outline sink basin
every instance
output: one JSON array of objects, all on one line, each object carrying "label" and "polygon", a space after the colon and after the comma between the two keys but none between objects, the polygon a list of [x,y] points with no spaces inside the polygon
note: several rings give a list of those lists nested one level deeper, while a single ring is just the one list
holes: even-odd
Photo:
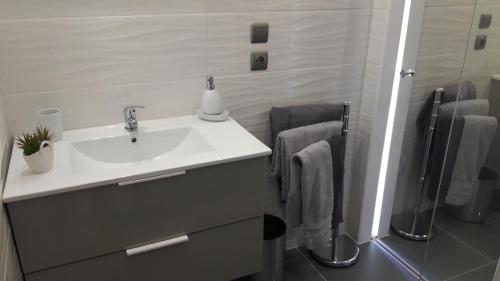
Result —
[{"label": "sink basin", "polygon": [[115,136],[72,142],[71,145],[80,153],[96,161],[107,163],[125,163],[145,161],[150,161],[158,158],[169,157],[179,157],[193,155],[212,151],[214,149],[197,130],[191,127],[184,127],[150,132],[141,130],[123,135]]}]

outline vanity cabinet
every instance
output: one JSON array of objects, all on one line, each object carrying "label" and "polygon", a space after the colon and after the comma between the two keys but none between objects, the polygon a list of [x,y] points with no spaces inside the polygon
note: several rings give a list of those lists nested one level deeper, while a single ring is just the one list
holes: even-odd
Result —
[{"label": "vanity cabinet", "polygon": [[259,271],[261,266],[262,240],[263,190],[266,185],[265,157],[261,157],[173,173],[170,177],[153,178],[134,182],[118,183],[8,203],[7,206],[22,267],[27,281],[132,280],[150,281],[157,280],[228,280]]}]

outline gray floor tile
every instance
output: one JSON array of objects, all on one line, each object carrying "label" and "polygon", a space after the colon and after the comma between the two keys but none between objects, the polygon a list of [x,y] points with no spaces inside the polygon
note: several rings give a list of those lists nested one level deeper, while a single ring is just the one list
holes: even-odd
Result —
[{"label": "gray floor tile", "polygon": [[448,232],[462,240],[467,244],[480,252],[491,260],[497,260],[500,255],[500,215],[492,213],[483,223],[473,223],[465,222],[450,215],[444,211],[440,211],[437,217],[436,223],[437,227]]},{"label": "gray floor tile", "polygon": [[298,251],[299,250],[295,248],[293,249],[292,249],[285,251],[284,258],[285,263],[289,261],[292,261],[298,259],[302,259],[303,257],[303,255]]},{"label": "gray floor tile", "polygon": [[[472,249],[466,246],[454,237],[443,231],[438,231],[436,235],[430,242],[429,252],[423,273],[429,280],[436,281],[441,281],[491,262]],[[426,243],[422,242],[411,241],[400,237],[394,234],[389,235],[381,240],[386,244],[416,269],[419,270],[422,268],[425,251]]]},{"label": "gray floor tile", "polygon": [[338,269],[327,267],[315,262],[314,264],[323,276],[329,281],[380,281],[384,280],[397,281],[413,281],[417,279],[378,246],[372,243],[367,243],[360,246],[360,259],[356,264],[348,268]]},{"label": "gray floor tile", "polygon": [[491,209],[497,213],[499,213],[500,215],[500,190],[496,190],[493,197],[491,205]]},{"label": "gray floor tile", "polygon": [[288,261],[285,264],[284,280],[287,281],[325,281],[316,270],[312,266],[306,258],[302,257],[301,258]]},{"label": "gray floor tile", "polygon": [[496,268],[496,264],[491,263],[485,266],[464,274],[448,280],[446,281],[491,281],[493,280]]}]

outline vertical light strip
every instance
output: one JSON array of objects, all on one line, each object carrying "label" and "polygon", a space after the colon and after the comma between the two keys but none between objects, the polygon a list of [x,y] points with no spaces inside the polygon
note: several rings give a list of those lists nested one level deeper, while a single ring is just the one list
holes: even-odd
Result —
[{"label": "vertical light strip", "polygon": [[372,230],[372,237],[378,236],[380,224],[383,201],[386,181],[389,156],[392,140],[393,129],[395,120],[396,107],[398,99],[400,80],[400,72],[403,66],[403,62],[405,51],[409,20],[411,5],[413,0],[406,0],[405,2],[400,36],[394,77],[393,86],[391,94],[389,111],[381,161],[381,165],[378,182]]}]

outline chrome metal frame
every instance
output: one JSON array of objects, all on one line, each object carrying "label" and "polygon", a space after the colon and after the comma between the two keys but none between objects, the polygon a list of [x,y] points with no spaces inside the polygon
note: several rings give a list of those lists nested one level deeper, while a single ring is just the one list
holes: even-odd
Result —
[{"label": "chrome metal frame", "polygon": [[[339,226],[332,225],[332,237],[329,244],[311,251],[312,257],[318,262],[326,266],[339,268],[352,266],[359,260],[359,247],[351,238],[344,234],[340,234]],[[342,118],[343,124],[342,133],[345,138],[346,144],[349,131],[349,121],[350,117],[351,101],[345,101],[344,104]]]},{"label": "chrome metal frame", "polygon": [[432,216],[432,212],[421,212],[420,209],[423,198],[426,178],[429,162],[430,151],[434,135],[436,122],[438,117],[438,110],[441,103],[441,99],[444,92],[444,88],[438,88],[435,92],[434,102],[432,110],[432,114],[425,145],[425,149],[422,160],[418,180],[418,188],[419,192],[416,203],[412,212],[394,215],[391,220],[391,229],[397,234],[408,239],[418,241],[426,241],[432,238],[435,233],[431,232]]}]

